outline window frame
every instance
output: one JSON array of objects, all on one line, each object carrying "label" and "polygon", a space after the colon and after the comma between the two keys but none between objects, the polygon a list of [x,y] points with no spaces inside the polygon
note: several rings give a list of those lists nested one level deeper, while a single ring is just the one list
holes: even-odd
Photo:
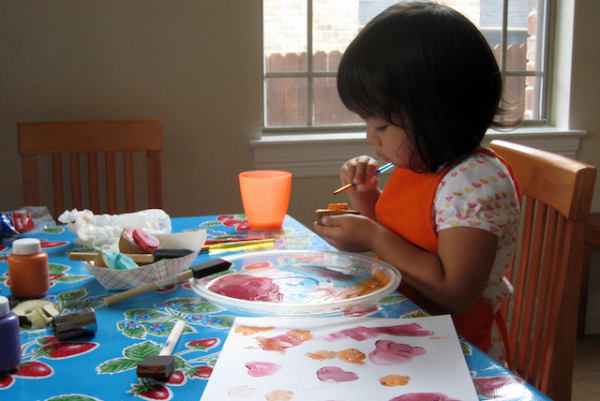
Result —
[{"label": "window frame", "polygon": [[[314,71],[313,30],[313,0],[306,0],[306,62],[307,66],[306,71],[286,71],[268,72],[266,68],[263,39],[263,113],[262,132],[263,136],[294,134],[334,133],[347,132],[360,132],[366,129],[366,124],[313,125],[313,81],[318,78],[333,78],[337,77],[337,71]],[[502,0],[502,19],[500,47],[501,46],[499,67],[502,75],[503,83],[509,77],[532,77],[541,80],[535,93],[537,100],[533,103],[537,105],[536,112],[541,118],[522,121],[522,126],[545,125],[548,117],[547,99],[548,95],[547,88],[548,42],[550,14],[549,0],[542,0],[542,24],[538,26],[537,39],[542,39],[542,43],[537,43],[537,58],[535,62],[536,71],[507,71],[507,61],[509,4],[510,0]],[[299,78],[306,79],[306,125],[288,126],[267,126],[267,81],[271,78]]]},{"label": "window frame", "polygon": [[[573,34],[574,24],[573,15],[575,6],[574,1],[570,0],[560,4],[546,0],[544,34],[545,57],[541,59],[545,73],[544,81],[540,83],[545,91],[544,100],[540,104],[545,114],[545,120],[527,120],[519,127],[507,133],[490,129],[481,145],[486,146],[491,140],[501,139],[552,152],[575,159],[580,146],[580,140],[587,135],[587,131],[570,129],[568,105],[564,95],[570,93],[571,87],[569,72],[573,47],[572,41],[568,40]],[[339,175],[339,168],[349,158],[362,154],[373,154],[372,146],[366,142],[365,126],[354,125],[350,127],[342,125],[332,126],[313,126],[309,130],[307,126],[287,127],[265,127],[266,107],[263,111],[263,119],[262,131],[252,138],[249,144],[253,151],[254,165],[256,169],[273,169],[290,171],[296,178],[330,177]],[[263,90],[265,86],[266,71],[263,69]],[[263,92],[263,106],[266,102],[266,92]],[[319,72],[330,76],[331,72]],[[560,18],[558,12],[559,7],[561,11]],[[556,92],[560,90],[560,97]]]}]

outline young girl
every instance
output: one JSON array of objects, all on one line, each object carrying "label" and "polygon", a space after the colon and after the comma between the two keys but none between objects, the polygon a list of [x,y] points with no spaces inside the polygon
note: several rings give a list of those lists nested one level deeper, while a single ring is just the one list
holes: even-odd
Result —
[{"label": "young girl", "polygon": [[338,91],[345,106],[365,119],[367,126],[367,138],[380,158],[396,167],[383,192],[377,188],[377,160],[368,156],[359,156],[344,163],[340,173],[342,184],[354,183],[355,187],[348,192],[352,206],[360,215],[327,216],[320,225],[315,223],[314,230],[332,245],[347,251],[373,251],[383,260],[398,268],[402,275],[401,292],[432,314],[451,313],[458,333],[502,362],[504,353],[500,335],[504,326],[497,311],[513,289],[504,277],[515,251],[519,211],[519,199],[509,166],[491,151],[480,147],[480,142],[498,114],[502,88],[501,76],[495,59],[486,40],[471,22],[453,9],[429,1],[395,4],[376,17],[362,30],[344,53],[338,72]]}]

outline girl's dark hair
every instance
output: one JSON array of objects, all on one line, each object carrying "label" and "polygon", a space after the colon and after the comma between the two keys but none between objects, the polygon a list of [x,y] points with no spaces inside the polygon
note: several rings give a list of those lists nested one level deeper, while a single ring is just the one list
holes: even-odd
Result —
[{"label": "girl's dark hair", "polygon": [[[503,126],[494,122],[495,116],[503,112],[499,107],[502,93],[502,81],[497,63],[488,43],[477,28],[464,16],[451,8],[431,2],[418,2],[395,4],[377,16],[365,26],[345,51],[338,70],[337,86],[340,97],[347,108],[363,117],[379,117],[394,125],[407,127],[407,133],[415,147],[410,168],[416,169],[415,152],[421,158],[425,171],[435,171],[444,164],[455,160],[477,149],[489,126]],[[408,118],[407,124],[402,123],[403,118]]]}]

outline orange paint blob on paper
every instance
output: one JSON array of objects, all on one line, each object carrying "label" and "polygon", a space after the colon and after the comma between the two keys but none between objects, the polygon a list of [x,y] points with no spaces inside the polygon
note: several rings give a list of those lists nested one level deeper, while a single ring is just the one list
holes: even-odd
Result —
[{"label": "orange paint blob on paper", "polygon": [[322,361],[328,359],[337,359],[349,363],[357,365],[362,365],[364,364],[363,360],[366,359],[366,355],[362,352],[352,348],[336,352],[334,351],[321,350],[313,353],[308,353],[304,355],[316,360]]},{"label": "orange paint blob on paper", "polygon": [[379,379],[379,380],[382,385],[390,387],[401,386],[407,385],[410,381],[410,377],[406,376],[396,375],[388,375],[386,376]]},{"label": "orange paint blob on paper", "polygon": [[343,361],[354,364],[361,365],[365,363],[361,362],[366,359],[366,355],[362,352],[355,349],[350,348],[337,353],[337,358]]},{"label": "orange paint blob on paper", "polygon": [[299,330],[295,329],[287,332],[286,334],[275,337],[267,338],[257,337],[256,339],[259,343],[259,345],[263,350],[279,352],[283,354],[287,348],[295,347],[306,341],[310,340],[314,337],[311,332],[307,330]]},{"label": "orange paint blob on paper", "polygon": [[331,359],[335,359],[337,353],[333,351],[320,350],[313,353],[304,354],[312,359],[320,361]]},{"label": "orange paint blob on paper", "polygon": [[245,326],[239,326],[235,329],[235,333],[241,334],[245,336],[248,336],[256,334],[260,332],[270,331],[276,328],[272,326],[268,327]]},{"label": "orange paint blob on paper", "polygon": [[289,391],[279,390],[274,390],[264,395],[267,401],[287,401],[292,400],[294,393]]}]

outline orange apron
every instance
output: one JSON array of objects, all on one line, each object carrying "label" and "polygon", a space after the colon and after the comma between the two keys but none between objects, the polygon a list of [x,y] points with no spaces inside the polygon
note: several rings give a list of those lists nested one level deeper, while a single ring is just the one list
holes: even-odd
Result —
[{"label": "orange apron", "polygon": [[[438,254],[438,239],[432,220],[432,208],[436,191],[449,166],[437,173],[417,173],[407,169],[395,169],[379,199],[376,208],[376,213],[379,224],[394,232],[413,244],[429,252]],[[491,347],[491,335],[493,322],[497,323],[504,345],[505,350],[508,354],[508,340],[504,321],[500,313],[494,313],[481,296],[477,303],[468,311],[459,315],[451,315],[457,331],[463,337],[487,353]],[[445,313],[402,282],[398,290],[430,314],[437,315]],[[489,149],[479,149],[478,152],[482,152],[497,158],[506,165],[516,186],[516,181],[509,165]],[[521,196],[517,187],[518,200]]]}]

